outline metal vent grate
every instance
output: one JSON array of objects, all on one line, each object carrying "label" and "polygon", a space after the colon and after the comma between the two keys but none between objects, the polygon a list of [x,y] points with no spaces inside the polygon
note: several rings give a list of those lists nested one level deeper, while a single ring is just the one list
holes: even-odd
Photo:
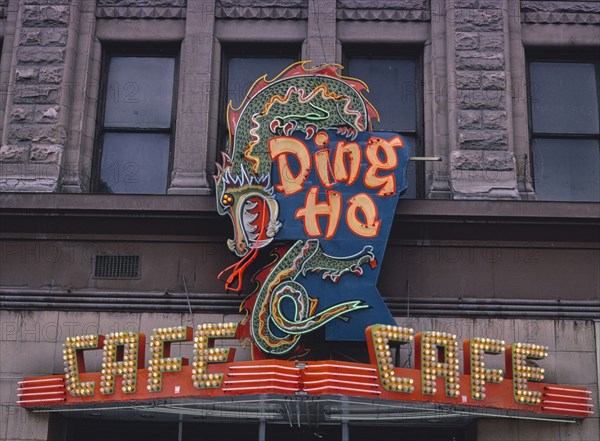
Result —
[{"label": "metal vent grate", "polygon": [[95,257],[94,270],[94,278],[117,279],[138,279],[140,276],[140,256],[136,255],[123,256],[117,255],[98,255]]}]

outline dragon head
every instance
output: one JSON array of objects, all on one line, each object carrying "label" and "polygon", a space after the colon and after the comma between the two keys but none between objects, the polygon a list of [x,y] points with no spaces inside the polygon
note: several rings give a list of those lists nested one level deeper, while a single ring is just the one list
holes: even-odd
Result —
[{"label": "dragon head", "polygon": [[234,229],[234,238],[227,241],[228,248],[238,256],[243,258],[251,249],[262,248],[271,242],[281,225],[278,221],[279,207],[275,200],[273,188],[270,183],[270,175],[266,174],[258,177],[247,174],[243,168],[239,174],[234,174],[228,158],[225,154],[224,167],[218,166],[218,173],[215,177],[216,184],[217,210],[220,215],[228,215],[231,219]]}]

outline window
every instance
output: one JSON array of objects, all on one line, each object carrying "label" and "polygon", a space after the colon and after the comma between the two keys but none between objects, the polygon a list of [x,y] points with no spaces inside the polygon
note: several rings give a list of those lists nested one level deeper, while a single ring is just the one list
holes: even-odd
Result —
[{"label": "window", "polygon": [[[365,82],[369,88],[369,93],[365,94],[367,98],[377,109],[380,116],[380,122],[373,121],[373,130],[378,131],[388,131],[399,132],[409,144],[413,156],[419,156],[422,151],[422,95],[421,64],[419,55],[416,50],[408,49],[402,53],[397,49],[383,47],[376,52],[364,47],[345,48],[344,66],[348,75],[359,79]],[[407,173],[409,187],[401,197],[411,199],[423,197],[423,171],[421,165],[411,161]],[[391,58],[390,54],[399,54]]]},{"label": "window", "polygon": [[106,193],[153,194],[166,194],[168,184],[174,128],[176,57],[173,51],[162,50],[157,53],[110,51],[105,54],[103,78],[97,133],[97,145],[95,187],[98,192]]},{"label": "window", "polygon": [[565,60],[560,61],[531,57],[528,64],[529,86],[530,127],[534,185],[538,200],[569,201],[600,201],[600,176],[599,83],[599,65],[597,61]]},{"label": "window", "polygon": [[221,96],[219,126],[219,148],[224,151],[228,138],[228,133],[226,116],[228,103],[231,101],[234,108],[239,106],[249,90],[256,80],[266,74],[268,79],[272,79],[290,65],[299,60],[300,48],[290,44],[283,46],[275,44],[269,44],[267,50],[258,50],[254,48],[245,48],[238,45],[230,50],[225,49],[223,59],[221,83]]}]

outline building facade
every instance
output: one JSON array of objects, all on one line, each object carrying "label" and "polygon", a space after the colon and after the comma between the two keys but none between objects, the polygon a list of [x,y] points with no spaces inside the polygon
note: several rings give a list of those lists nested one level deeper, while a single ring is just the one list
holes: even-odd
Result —
[{"label": "building facade", "polygon": [[[22,377],[63,373],[62,344],[67,336],[133,330],[149,333],[156,327],[239,320],[240,295],[227,293],[215,276],[235,259],[225,245],[231,227],[217,215],[212,178],[227,142],[227,102],[239,105],[253,82],[265,73],[272,77],[297,60],[344,64],[344,74],[359,78],[371,88],[368,97],[382,116],[374,128],[402,133],[417,157],[441,157],[441,161],[414,161],[409,170],[410,188],[399,202],[378,287],[398,324],[451,332],[463,339],[478,336],[549,346],[550,356],[540,362],[549,381],[588,387],[598,410],[600,349],[600,1],[469,0],[0,0],[0,184],[2,205],[0,291],[0,440],[153,439],[361,439],[372,438],[373,423],[383,439],[546,440],[597,440],[600,435],[598,413],[575,422],[516,419],[482,415],[448,421],[424,416],[410,421],[329,420],[297,410],[295,423],[276,417],[264,424],[251,418],[178,414],[171,417],[113,412],[35,413],[19,408],[16,384]],[[361,345],[323,345],[320,355],[325,358],[360,357]],[[87,368],[98,369],[101,359],[91,355]],[[402,362],[411,363],[410,354],[400,354]],[[250,357],[241,346],[238,357]],[[182,355],[192,349],[181,344]]]}]

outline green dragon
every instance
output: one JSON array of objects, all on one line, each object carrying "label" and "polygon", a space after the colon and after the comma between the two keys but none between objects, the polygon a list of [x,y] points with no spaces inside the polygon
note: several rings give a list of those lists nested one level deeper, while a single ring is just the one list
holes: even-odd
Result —
[{"label": "green dragon", "polygon": [[[227,115],[229,130],[229,147],[215,177],[218,214],[230,216],[234,229],[234,238],[227,241],[229,249],[242,259],[227,270],[233,270],[226,284],[228,289],[241,290],[241,276],[259,250],[271,242],[283,226],[278,219],[279,210],[271,180],[272,163],[268,145],[269,139],[302,131],[308,140],[321,130],[337,129],[338,133],[354,140],[359,131],[370,130],[370,119],[378,117],[377,112],[361,93],[366,87],[361,81],[339,76],[339,65],[324,65],[312,70],[307,68],[307,62],[300,62],[289,67],[271,81],[263,77],[253,85],[239,108],[235,109],[229,104]],[[374,256],[368,247],[356,255],[345,257],[331,257],[322,252],[318,240],[297,240],[287,251],[266,277],[252,302],[244,302],[243,306],[253,302],[250,329],[253,341],[263,352],[275,355],[286,355],[295,348],[302,334],[309,332],[346,313],[369,306],[357,301],[340,303],[315,314],[317,300],[311,298],[296,278],[309,272],[322,271],[323,277],[336,281],[345,273],[362,274],[362,265],[366,263],[374,264]],[[280,306],[283,301],[291,301],[295,308],[294,318],[285,317]],[[236,277],[239,281],[237,287],[231,286]]]}]

